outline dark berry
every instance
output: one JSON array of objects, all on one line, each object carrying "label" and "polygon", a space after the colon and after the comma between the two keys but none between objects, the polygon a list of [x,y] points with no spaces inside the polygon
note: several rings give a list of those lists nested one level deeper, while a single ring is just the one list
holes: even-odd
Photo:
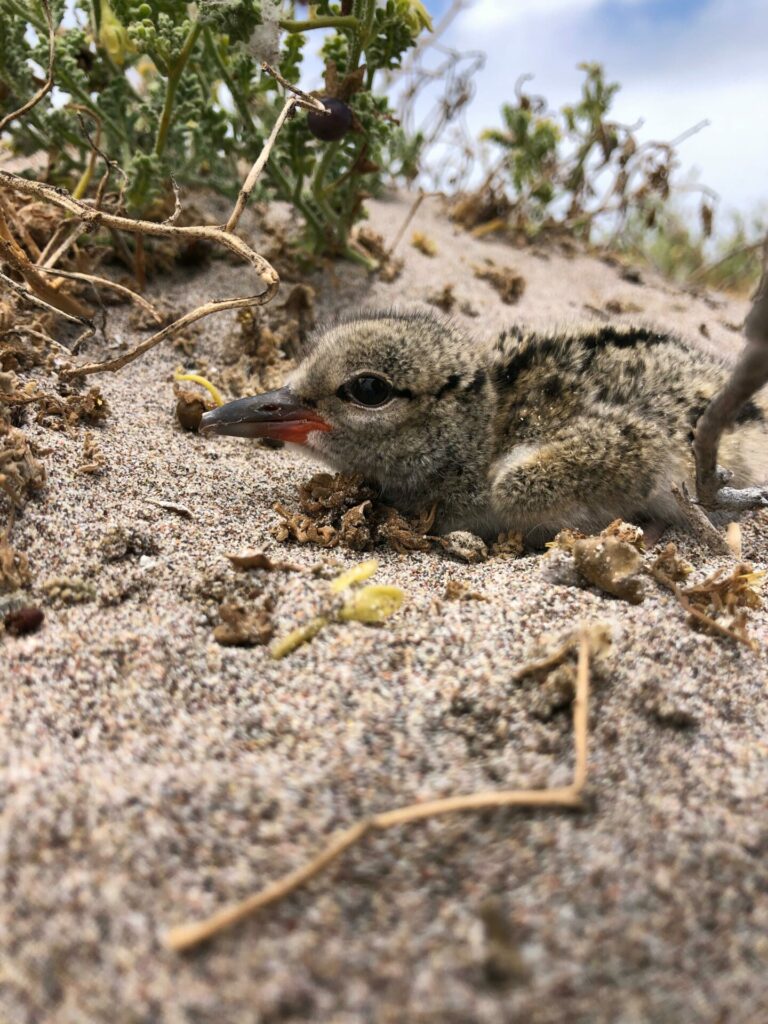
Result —
[{"label": "dark berry", "polygon": [[8,633],[15,636],[21,636],[37,631],[44,619],[44,614],[41,609],[33,606],[24,606],[6,614],[4,622],[5,628]]},{"label": "dark berry", "polygon": [[353,122],[352,110],[343,101],[333,98],[322,98],[321,102],[329,113],[323,114],[311,110],[306,118],[310,132],[317,138],[323,141],[336,141],[340,139],[351,129]]}]

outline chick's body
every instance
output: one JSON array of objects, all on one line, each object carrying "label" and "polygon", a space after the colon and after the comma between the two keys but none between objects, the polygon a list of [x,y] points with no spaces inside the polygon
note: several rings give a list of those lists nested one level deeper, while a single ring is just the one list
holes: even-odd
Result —
[{"label": "chick's body", "polygon": [[[513,329],[479,346],[448,322],[431,315],[363,312],[320,331],[309,354],[282,391],[309,420],[301,441],[306,448],[341,472],[359,473],[380,488],[383,499],[408,512],[437,505],[437,523],[440,530],[466,529],[490,538],[502,531],[519,531],[539,543],[564,526],[591,531],[617,518],[672,523],[678,516],[670,485],[693,480],[692,430],[705,405],[727,378],[727,367],[677,338],[641,328],[598,326],[575,332],[536,334]],[[724,437],[719,461],[734,473],[734,487],[762,481],[768,471],[768,429],[765,403],[750,403],[743,409],[733,430]],[[242,418],[233,432],[265,437],[263,425],[244,426]],[[270,394],[249,401],[267,409]],[[210,430],[218,430],[217,413],[211,413]],[[226,406],[218,418],[227,420]]]}]

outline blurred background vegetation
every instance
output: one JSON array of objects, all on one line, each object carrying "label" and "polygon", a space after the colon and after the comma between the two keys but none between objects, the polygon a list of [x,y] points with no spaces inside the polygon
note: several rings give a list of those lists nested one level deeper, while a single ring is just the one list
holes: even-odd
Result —
[{"label": "blurred background vegetation", "polygon": [[[670,141],[640,141],[636,125],[623,124],[612,114],[619,84],[608,80],[600,63],[581,64],[581,93],[557,109],[530,91],[530,76],[510,77],[509,95],[500,96],[497,122],[472,132],[465,117],[477,76],[483,75],[483,55],[444,47],[441,38],[456,14],[472,7],[466,0],[434,5],[416,0],[323,0],[311,5],[274,0],[76,0],[52,0],[51,14],[55,32],[54,88],[32,110],[6,124],[2,143],[16,157],[38,158],[35,173],[79,198],[104,203],[105,208],[151,219],[165,219],[174,208],[175,190],[209,189],[234,198],[248,166],[257,158],[284,105],[285,87],[261,67],[266,60],[288,82],[311,90],[329,110],[326,116],[298,110],[279,133],[255,196],[291,203],[302,227],[295,243],[305,258],[345,257],[375,269],[378,257],[356,239],[354,227],[365,215],[365,199],[391,186],[447,191],[451,216],[474,234],[501,234],[518,246],[566,237],[648,263],[678,282],[745,292],[757,278],[765,217],[721,216],[714,191],[695,184],[696,206],[692,216],[691,185],[680,177],[679,145],[702,125]],[[4,113],[22,106],[45,81],[49,36],[44,0],[0,0],[0,99]],[[428,8],[434,6],[441,16],[434,24]]]}]

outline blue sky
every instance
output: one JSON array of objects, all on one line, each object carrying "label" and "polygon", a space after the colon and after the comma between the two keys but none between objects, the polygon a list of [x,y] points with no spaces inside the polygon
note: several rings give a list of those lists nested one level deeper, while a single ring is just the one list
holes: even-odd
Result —
[{"label": "blue sky", "polygon": [[[586,59],[603,62],[608,79],[623,85],[615,101],[616,119],[630,124],[643,117],[642,138],[671,139],[706,117],[712,124],[680,146],[681,171],[690,171],[720,194],[723,208],[750,212],[760,205],[768,211],[768,0],[616,0],[477,0],[454,21],[442,40],[458,50],[485,50],[488,62],[477,78],[477,91],[468,116],[473,132],[497,123],[500,103],[511,97],[515,81],[522,72],[536,75],[529,87],[557,107],[576,98],[582,76],[575,66]],[[447,0],[425,0],[435,19],[449,6]]]}]

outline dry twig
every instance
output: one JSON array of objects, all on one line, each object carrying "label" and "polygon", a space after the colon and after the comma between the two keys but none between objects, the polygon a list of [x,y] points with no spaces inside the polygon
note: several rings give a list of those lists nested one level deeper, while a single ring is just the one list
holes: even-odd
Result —
[{"label": "dry twig", "polygon": [[[197,945],[239,922],[267,905],[281,900],[319,874],[343,853],[373,831],[380,831],[444,814],[507,807],[546,807],[579,808],[587,777],[590,634],[584,626],[579,634],[577,674],[573,707],[574,767],[572,782],[567,786],[547,789],[484,791],[411,804],[365,818],[334,837],[319,854],[298,868],[288,873],[246,899],[224,908],[205,920],[172,928],[164,936],[165,945],[176,951],[183,951]],[[540,671],[545,662],[537,662],[531,671]],[[559,649],[555,657],[561,661],[563,656]]]},{"label": "dry twig", "polygon": [[[36,267],[25,257],[21,265],[13,238],[5,241],[4,254],[25,277],[30,287],[25,288],[5,278],[9,284],[48,309],[74,300],[57,295],[53,289],[39,278],[39,272],[50,267],[83,230],[94,230],[102,226],[116,232],[128,232],[138,236],[137,245],[146,235],[159,237],[203,239],[223,245],[250,265],[265,286],[260,294],[208,302],[185,314],[121,356],[102,362],[61,370],[63,378],[120,369],[163,341],[196,321],[217,312],[266,304],[274,297],[279,286],[279,277],[271,264],[234,233],[259,176],[269,157],[279,131],[296,106],[326,112],[320,101],[290,86],[294,94],[288,98],[264,146],[244,182],[230,217],[224,227],[200,225],[178,227],[175,223],[180,204],[178,190],[174,187],[175,211],[164,223],[156,223],[127,217],[100,209],[103,190],[111,163],[91,141],[92,148],[106,161],[107,169],[98,190],[95,204],[80,200],[62,189],[0,170],[0,184],[54,205],[70,214],[80,225],[52,254],[49,246],[39,259],[46,267]],[[121,290],[137,300],[135,293],[91,276],[90,281]],[[43,91],[21,109],[23,114],[43,97]],[[265,64],[264,69],[286,85],[278,73]],[[73,314],[74,310],[66,306],[65,313]],[[52,24],[46,2],[52,39]],[[156,311],[148,309],[157,319]]]},{"label": "dry twig", "polygon": [[38,266],[38,272],[54,274],[58,277],[67,278],[80,281],[113,291],[126,297],[138,305],[159,325],[163,320],[163,315],[155,306],[137,292],[118,282],[98,276],[85,273],[63,270],[57,268]]},{"label": "dry twig", "polygon": [[217,312],[265,304],[273,298],[279,288],[279,277],[270,263],[231,231],[215,226],[198,225],[178,227],[174,225],[137,220],[95,209],[85,202],[76,200],[64,191],[42,182],[31,181],[0,169],[0,183],[37,197],[71,213],[93,229],[103,226],[130,233],[163,237],[204,239],[218,243],[236,254],[252,267],[266,287],[261,294],[208,302],[185,314],[128,352],[114,359],[61,371],[62,376],[76,376],[120,369],[167,338],[200,319]]},{"label": "dry twig", "polygon": [[728,555],[732,553],[726,539],[710,520],[701,505],[693,501],[687,488],[684,484],[680,487],[672,486],[671,491],[680,511],[685,518],[688,531],[700,542],[717,554]]}]

